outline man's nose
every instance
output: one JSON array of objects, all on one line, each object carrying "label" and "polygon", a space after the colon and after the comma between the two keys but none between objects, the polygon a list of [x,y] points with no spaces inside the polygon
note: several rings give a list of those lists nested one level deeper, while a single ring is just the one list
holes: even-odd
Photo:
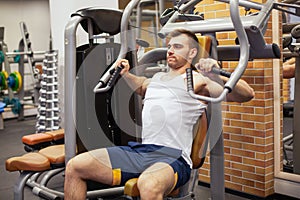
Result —
[{"label": "man's nose", "polygon": [[172,45],[171,47],[169,47],[167,52],[170,54],[173,54],[174,53],[174,49]]}]

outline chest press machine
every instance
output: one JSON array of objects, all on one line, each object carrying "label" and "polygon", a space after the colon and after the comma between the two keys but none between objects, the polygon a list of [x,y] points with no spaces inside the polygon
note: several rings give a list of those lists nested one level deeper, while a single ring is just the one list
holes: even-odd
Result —
[{"label": "chest press machine", "polygon": [[[198,132],[201,139],[197,140],[200,145],[196,145],[197,149],[192,150],[197,153],[191,155],[197,164],[196,168],[199,168],[203,162],[208,141],[211,149],[210,157],[211,167],[211,193],[212,199],[224,199],[224,168],[223,145],[222,129],[221,108],[220,102],[223,101],[227,93],[230,92],[242,75],[247,65],[248,59],[263,58],[279,58],[278,46],[275,43],[270,45],[265,43],[263,36],[269,16],[274,4],[274,0],[269,0],[263,5],[253,3],[245,1],[230,1],[231,7],[231,19],[227,18],[218,20],[207,20],[183,22],[177,22],[177,20],[182,18],[187,10],[202,1],[200,0],[192,0],[190,1],[183,1],[178,8],[174,9],[173,14],[166,16],[170,19],[165,19],[165,23],[159,34],[163,36],[175,28],[184,28],[196,33],[209,34],[213,34],[219,31],[236,31],[241,45],[227,46],[217,46],[214,53],[219,60],[239,60],[239,64],[224,87],[224,91],[221,96],[215,99],[200,96],[193,94],[192,84],[190,81],[187,89],[193,98],[199,99],[210,102],[209,111],[207,118],[210,123],[207,127],[205,118],[201,118],[201,126]],[[74,14],[65,29],[65,65],[66,69],[65,76],[65,143],[62,153],[66,163],[77,154],[76,137],[76,115],[74,115],[74,106],[78,98],[74,99],[78,93],[74,89],[74,84],[79,77],[76,69],[78,58],[76,54],[76,31],[80,23],[88,30],[89,38],[90,42],[93,38],[93,32],[98,34],[107,26],[111,28],[116,32],[121,32],[120,38],[121,42],[120,48],[118,52],[118,57],[111,57],[112,62],[107,65],[105,70],[98,73],[103,74],[98,84],[94,82],[91,91],[97,92],[106,92],[111,90],[113,86],[113,81],[118,74],[111,74],[113,60],[117,58],[124,58],[128,51],[134,44],[132,35],[129,35],[129,22],[130,15],[140,0],[132,0],[128,5],[123,12],[117,10],[89,8]],[[19,168],[10,171],[21,170],[21,175],[15,188],[15,199],[23,199],[23,190],[26,185],[33,188],[33,192],[39,196],[48,199],[60,199],[64,197],[64,193],[47,187],[48,181],[54,176],[64,170],[64,167],[48,171],[40,183],[36,182],[45,169],[41,169],[33,171],[28,168]],[[88,191],[87,198],[93,198],[119,194],[122,195],[124,191],[130,191],[126,195],[130,196],[134,196],[131,191],[135,191],[134,184],[128,184],[125,188],[121,187],[104,189],[97,191]],[[166,55],[166,48],[158,48],[145,54],[138,64],[140,65],[149,63],[154,55],[158,60]],[[257,15],[245,16],[240,18],[238,10],[239,3],[243,5],[256,8],[261,11]],[[109,17],[108,21],[101,21],[99,16],[106,16],[97,14],[99,10],[105,13]],[[192,190],[189,186],[189,190],[183,198],[193,198]],[[132,62],[136,67],[137,62],[133,55]],[[111,139],[102,143],[111,145]],[[195,176],[192,188],[194,187],[197,176]],[[110,23],[110,20],[117,19],[115,23]],[[187,72],[187,77],[191,77],[190,72]],[[86,131],[89,132],[89,124]],[[111,14],[116,18],[112,18]]]}]

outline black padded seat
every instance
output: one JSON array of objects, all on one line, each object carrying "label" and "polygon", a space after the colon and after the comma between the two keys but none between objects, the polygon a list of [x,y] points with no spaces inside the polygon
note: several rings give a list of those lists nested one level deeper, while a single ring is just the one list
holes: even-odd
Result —
[{"label": "black padded seat", "polygon": [[[93,28],[93,34],[96,35],[103,33],[107,33],[110,35],[115,35],[119,33],[120,32],[121,20],[123,12],[122,11],[117,9],[93,7],[91,7],[87,8],[81,9],[71,15],[72,17],[77,15],[88,18],[92,20]],[[88,25],[87,20],[82,20],[81,25],[86,32],[88,32]]]}]

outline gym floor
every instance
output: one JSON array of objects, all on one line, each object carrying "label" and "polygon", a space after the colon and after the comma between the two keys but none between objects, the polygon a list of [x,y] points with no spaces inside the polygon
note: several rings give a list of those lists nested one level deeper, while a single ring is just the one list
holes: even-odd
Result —
[{"label": "gym floor", "polygon": [[[5,169],[5,161],[9,158],[15,156],[21,155],[25,153],[21,139],[23,135],[31,134],[35,132],[36,117],[26,117],[24,121],[19,121],[15,119],[4,120],[4,130],[0,130],[0,146],[1,150],[0,159],[0,200],[13,200],[13,189],[16,182],[19,176],[19,172],[7,172]],[[231,191],[227,191],[225,195],[225,200],[235,200],[258,199],[263,199],[239,193],[235,193]],[[196,190],[196,200],[206,200],[210,199],[210,191],[208,187],[199,185]],[[60,175],[54,178],[48,183],[49,187],[59,190],[62,190],[63,186],[63,177]],[[25,192],[25,200],[37,200],[40,198],[34,195],[33,195],[31,191],[26,187]],[[275,194],[265,199],[272,200],[278,199],[276,200],[287,199],[293,200],[296,198],[291,198],[284,196]]]}]

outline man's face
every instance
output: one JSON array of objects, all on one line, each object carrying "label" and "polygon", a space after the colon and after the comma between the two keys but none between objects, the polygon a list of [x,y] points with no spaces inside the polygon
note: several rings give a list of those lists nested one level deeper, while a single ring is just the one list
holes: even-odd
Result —
[{"label": "man's face", "polygon": [[168,44],[167,58],[167,62],[169,67],[175,69],[179,68],[183,66],[188,62],[192,62],[191,61],[189,58],[190,52],[189,39],[187,35],[181,34],[181,35],[174,37],[171,38]]}]

